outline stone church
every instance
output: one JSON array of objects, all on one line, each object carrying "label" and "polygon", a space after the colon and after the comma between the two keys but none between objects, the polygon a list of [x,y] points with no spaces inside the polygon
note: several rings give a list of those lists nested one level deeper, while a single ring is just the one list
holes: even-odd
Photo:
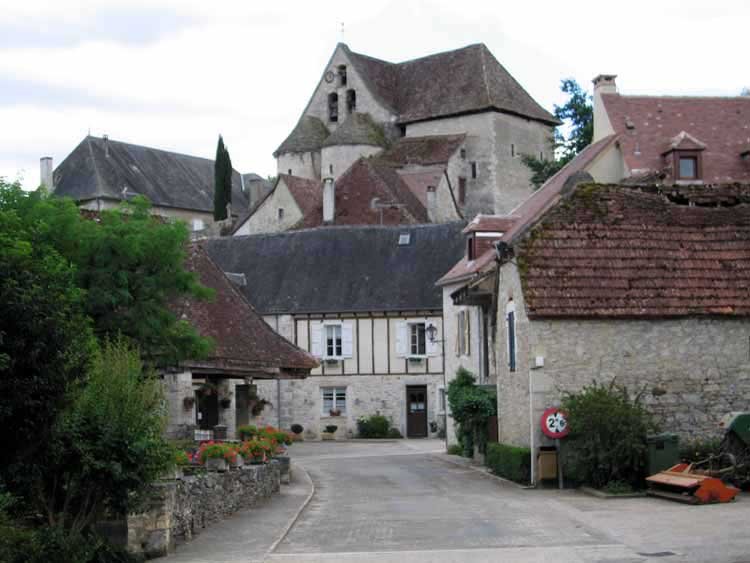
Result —
[{"label": "stone church", "polygon": [[480,213],[500,214],[510,212],[531,194],[530,173],[522,161],[523,154],[552,159],[552,134],[558,120],[538,104],[481,43],[400,63],[387,62],[351,51],[343,42],[336,47],[296,126],[275,152],[278,175],[276,186],[252,212],[239,220],[235,234],[243,235],[335,224],[407,224],[469,220]]}]

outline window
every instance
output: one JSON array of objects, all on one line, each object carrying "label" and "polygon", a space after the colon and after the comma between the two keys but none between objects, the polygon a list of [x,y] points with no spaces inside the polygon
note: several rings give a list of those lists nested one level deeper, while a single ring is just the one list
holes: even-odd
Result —
[{"label": "window", "polygon": [[338,412],[338,415],[346,415],[346,387],[321,387],[321,401],[322,405],[321,414],[325,416],[329,416],[334,412]]},{"label": "window", "polygon": [[200,231],[204,229],[205,225],[203,220],[199,218],[196,218],[192,220],[192,230],[195,231]]},{"label": "window", "polygon": [[338,70],[339,82],[340,86],[346,86],[347,84],[347,69],[345,65],[339,65],[337,69]]},{"label": "window", "polygon": [[460,177],[459,178],[458,195],[459,205],[464,205],[466,198],[466,178]]},{"label": "window", "polygon": [[426,326],[424,322],[417,323],[409,323],[410,343],[410,356],[426,356]]},{"label": "window", "polygon": [[697,157],[693,156],[679,156],[679,173],[678,177],[681,179],[698,179],[698,168]]},{"label": "window", "polygon": [[340,358],[343,356],[342,343],[342,327],[339,323],[334,325],[325,325],[325,358]]},{"label": "window", "polygon": [[513,372],[516,371],[516,337],[515,314],[515,305],[511,300],[506,307],[507,333],[508,363],[509,371]]},{"label": "window", "polygon": [[445,414],[446,410],[446,392],[444,386],[439,386],[437,389],[437,398],[438,414]]},{"label": "window", "polygon": [[460,158],[465,160],[467,155],[466,150],[465,148],[461,148],[460,151]]},{"label": "window", "polygon": [[476,161],[472,161],[471,164],[471,175],[472,179],[476,179],[478,174],[477,173],[477,165]]},{"label": "window", "polygon": [[455,351],[456,349],[456,356],[470,356],[471,350],[470,342],[471,330],[469,310],[464,310],[457,313],[456,322],[457,329]]},{"label": "window", "polygon": [[398,244],[400,246],[405,246],[410,244],[410,233],[402,233],[399,235]]},{"label": "window", "polygon": [[334,122],[338,122],[338,94],[334,92],[328,95],[328,101],[329,121]]},{"label": "window", "polygon": [[514,157],[515,157],[515,148],[514,144],[511,144],[511,156]]},{"label": "window", "polygon": [[279,221],[283,220],[284,216],[284,208],[278,208],[277,214],[278,218]]},{"label": "window", "polygon": [[329,164],[329,174],[333,175],[333,165],[331,164]]},{"label": "window", "polygon": [[290,175],[291,177],[292,173],[292,169],[288,169],[288,175]]},{"label": "window", "polygon": [[346,93],[346,104],[348,113],[352,113],[352,112],[356,111],[356,93],[354,89],[349,89]]}]

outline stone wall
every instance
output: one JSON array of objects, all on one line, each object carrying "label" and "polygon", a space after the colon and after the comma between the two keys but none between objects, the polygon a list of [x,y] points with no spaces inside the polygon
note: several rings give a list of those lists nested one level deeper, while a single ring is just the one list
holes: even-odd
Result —
[{"label": "stone wall", "polygon": [[[539,419],[544,408],[559,404],[564,392],[575,392],[593,381],[607,383],[614,381],[627,386],[631,393],[642,393],[642,400],[662,430],[676,433],[684,439],[719,437],[722,433],[718,422],[730,410],[747,410],[750,403],[750,323],[747,319],[699,318],[640,320],[529,320],[526,315],[517,271],[511,263],[501,268],[499,315],[503,319],[507,301],[512,296],[516,307],[517,331],[517,371],[509,372],[507,365],[507,341],[505,324],[501,322],[496,345],[501,369],[498,375],[500,441],[529,446],[531,424],[535,446],[546,444],[539,429]],[[544,367],[533,368],[533,359],[538,356],[544,358]],[[529,419],[529,407],[534,411]],[[529,402],[529,388],[533,398]]]},{"label": "stone wall", "polygon": [[277,174],[287,174],[313,180],[320,180],[320,151],[309,152],[284,153],[277,156]]},{"label": "stone wall", "polygon": [[367,145],[338,145],[334,146],[327,146],[322,149],[321,154],[322,161],[320,174],[322,178],[331,177],[336,180],[345,172],[360,158],[367,158],[381,152],[382,148],[377,146]]},{"label": "stone wall", "polygon": [[242,509],[251,508],[280,490],[280,471],[278,461],[263,465],[249,465],[223,472],[207,471],[173,480],[163,481],[154,486],[147,510],[143,513],[130,515],[127,520],[128,528],[128,549],[134,553],[142,554],[149,558],[163,556],[174,550],[176,545],[190,540],[203,529]]},{"label": "stone wall", "polygon": [[[274,190],[260,205],[250,217],[235,231],[234,236],[240,236],[264,233],[275,233],[288,230],[303,219],[303,215],[296,201],[289,190],[283,178],[278,181]],[[283,209],[283,217],[279,219],[279,209]]]}]

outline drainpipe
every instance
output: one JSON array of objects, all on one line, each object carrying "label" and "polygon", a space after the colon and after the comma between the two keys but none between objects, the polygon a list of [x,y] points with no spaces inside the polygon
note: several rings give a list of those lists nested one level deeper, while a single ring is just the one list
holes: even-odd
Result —
[{"label": "drainpipe", "polygon": [[530,441],[530,455],[531,459],[530,470],[530,477],[531,485],[535,487],[535,468],[534,459],[535,443],[533,403],[533,394],[532,373],[530,369],[528,371],[528,378],[529,384],[528,388],[529,392],[529,419]]},{"label": "drainpipe", "polygon": [[281,397],[280,390],[280,380],[281,379],[277,378],[277,403],[276,401],[277,407],[277,428],[281,430],[281,405],[280,401]]}]

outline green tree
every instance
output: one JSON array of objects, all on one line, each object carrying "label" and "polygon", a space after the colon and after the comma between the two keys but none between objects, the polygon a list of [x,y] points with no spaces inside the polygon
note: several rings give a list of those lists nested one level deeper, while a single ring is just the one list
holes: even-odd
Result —
[{"label": "green tree", "polygon": [[456,376],[448,385],[446,394],[452,417],[456,424],[456,435],[466,457],[473,457],[473,450],[476,443],[481,453],[485,451],[487,436],[487,422],[490,417],[497,414],[495,393],[482,388],[475,384],[475,376],[465,368],[461,367],[456,371]]},{"label": "green tree", "polygon": [[26,220],[19,212],[28,196],[17,183],[9,184],[0,177],[0,427],[4,429],[0,436],[3,454],[0,458],[0,477],[6,477],[9,464],[27,459],[46,440],[50,425],[65,404],[65,395],[70,386],[81,378],[94,345],[90,322],[85,313],[85,293],[77,286],[75,268],[47,241],[47,224]]},{"label": "green tree", "polygon": [[566,137],[560,128],[556,129],[553,142],[553,150],[556,157],[552,160],[540,159],[533,155],[522,155],[522,162],[532,170],[531,181],[535,188],[539,187],[593,141],[593,108],[591,96],[583,90],[579,84],[571,78],[561,80],[561,91],[569,96],[566,103],[560,106],[555,105],[554,110],[555,117],[564,122],[564,127],[570,128]]},{"label": "green tree", "polygon": [[223,138],[219,135],[216,154],[214,176],[215,174],[214,205],[214,220],[223,220],[227,218],[227,205],[231,204],[232,190],[232,165],[230,155],[223,142]]},{"label": "green tree", "polygon": [[199,284],[194,274],[185,270],[186,248],[190,233],[183,222],[167,222],[150,215],[150,206],[145,198],[139,198],[117,209],[102,211],[95,220],[85,217],[70,199],[47,198],[42,191],[13,193],[0,189],[0,208],[16,214],[22,228],[34,228],[39,244],[55,251],[69,262],[74,272],[76,285],[81,289],[84,311],[92,320],[95,333],[101,340],[123,334],[137,344],[144,357],[149,363],[161,365],[173,364],[187,358],[202,358],[210,351],[211,343],[197,334],[187,321],[176,318],[169,306],[171,302],[183,298],[209,298],[212,292]]},{"label": "green tree", "polygon": [[33,468],[35,499],[49,525],[76,534],[84,532],[104,513],[123,515],[140,501],[140,496],[154,480],[170,466],[173,460],[173,453],[163,435],[165,420],[163,389],[157,377],[145,370],[136,350],[123,339],[103,344],[102,351],[94,356],[85,386],[75,394],[71,405],[55,424],[45,459]]}]

